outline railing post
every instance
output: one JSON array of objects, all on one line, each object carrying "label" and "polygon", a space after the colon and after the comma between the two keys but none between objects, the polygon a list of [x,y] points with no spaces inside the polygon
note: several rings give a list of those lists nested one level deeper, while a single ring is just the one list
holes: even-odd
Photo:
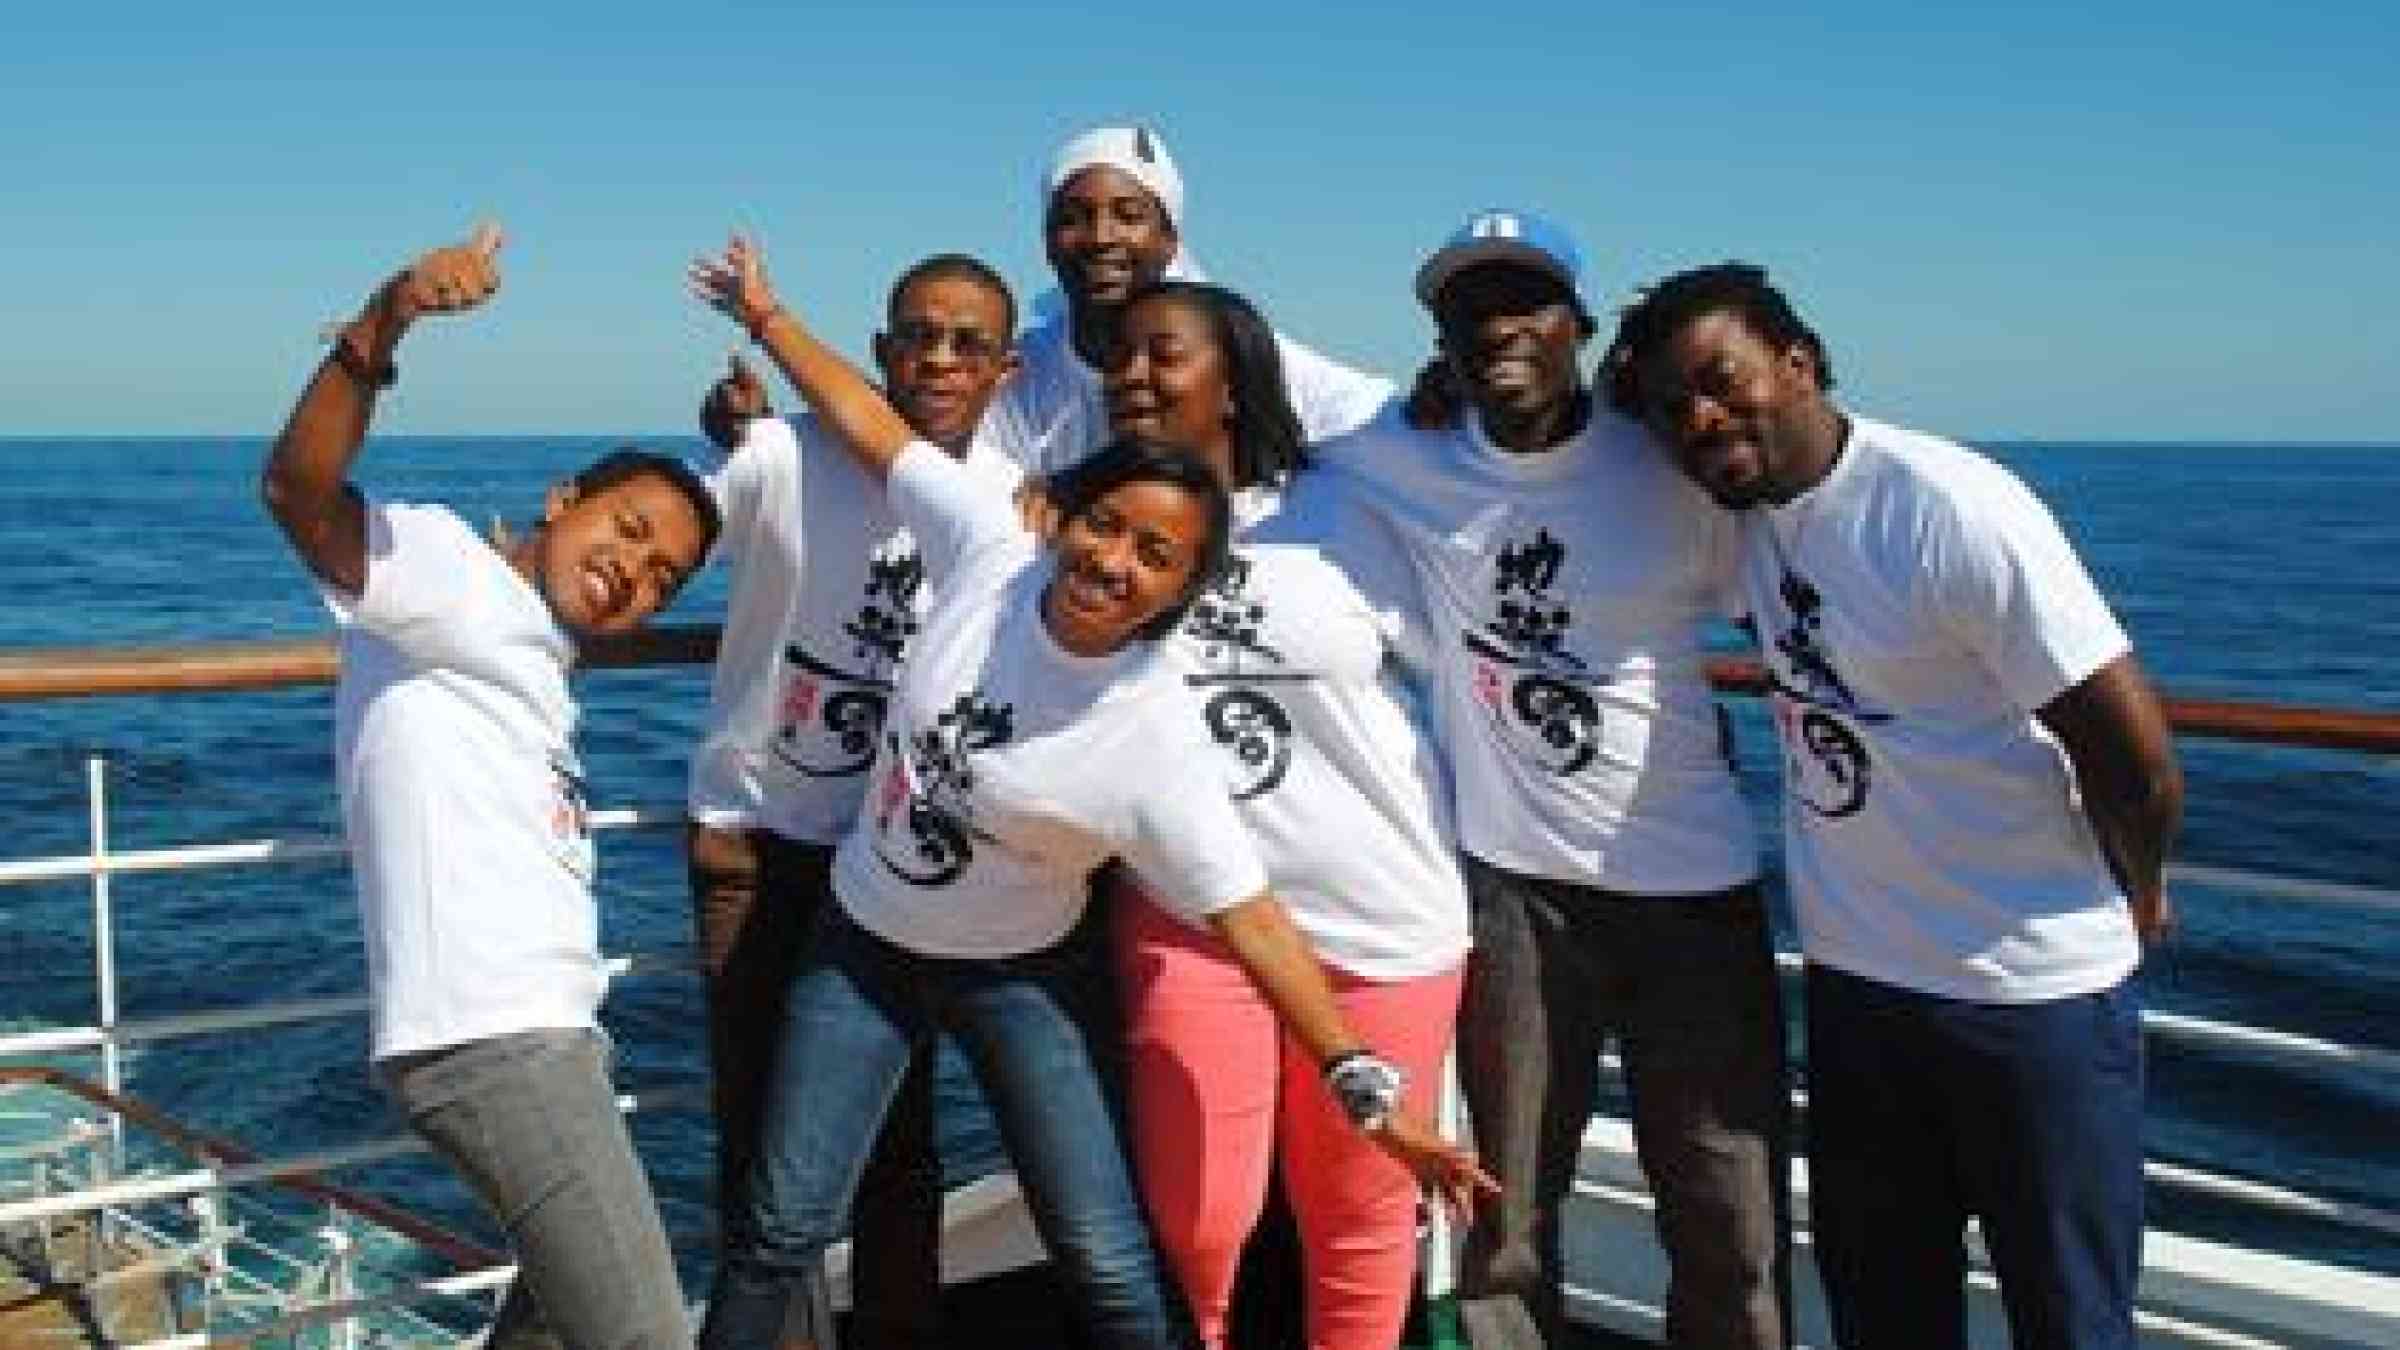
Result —
[{"label": "railing post", "polygon": [[[87,759],[87,778],[98,1022],[102,1033],[101,1056],[103,1084],[112,1095],[122,1092],[122,1063],[116,1033],[119,1016],[113,936],[113,909],[109,860],[105,758],[96,754]],[[110,1110],[110,1166],[112,1174],[122,1173],[124,1162],[124,1133],[122,1116]]]},{"label": "railing post", "polygon": [[193,1262],[200,1276],[201,1296],[200,1325],[196,1329],[204,1333],[212,1328],[226,1292],[227,1245],[232,1235],[231,1226],[223,1216],[223,1208],[217,1193],[205,1192],[190,1197],[188,1204],[197,1221],[198,1237],[193,1253]]},{"label": "railing post", "polygon": [[[355,1239],[341,1223],[338,1211],[329,1211],[329,1223],[319,1234],[328,1254],[325,1276],[325,1302],[332,1304],[346,1303],[356,1297],[355,1264],[357,1260]],[[360,1325],[358,1316],[352,1315],[337,1320],[329,1330],[328,1350],[361,1350]]]}]

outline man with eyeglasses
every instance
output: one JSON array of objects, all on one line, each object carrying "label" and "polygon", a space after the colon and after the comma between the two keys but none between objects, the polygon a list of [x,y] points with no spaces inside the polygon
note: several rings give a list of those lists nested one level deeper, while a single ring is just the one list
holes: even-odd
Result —
[{"label": "man with eyeglasses", "polygon": [[[719,1156],[719,1219],[736,1212],[761,1125],[783,1021],[784,993],[817,914],[829,900],[833,849],[857,815],[878,741],[890,681],[926,603],[915,544],[889,511],[881,487],[867,480],[812,416],[770,418],[761,382],[738,358],[702,403],[702,430],[727,452],[706,479],[722,506],[732,581],[705,729],[691,769],[687,844],[698,943],[706,986]],[[985,410],[1016,367],[1014,298],[1004,281],[980,260],[946,253],[915,264],[894,283],[874,353],[893,403],[916,432],[987,477],[993,494],[1013,494],[1022,471],[978,433]],[[906,1348],[938,1344],[939,1170],[933,1147],[932,1045],[924,1045],[904,1082],[860,1187],[852,1249],[853,1334],[860,1344]]]}]

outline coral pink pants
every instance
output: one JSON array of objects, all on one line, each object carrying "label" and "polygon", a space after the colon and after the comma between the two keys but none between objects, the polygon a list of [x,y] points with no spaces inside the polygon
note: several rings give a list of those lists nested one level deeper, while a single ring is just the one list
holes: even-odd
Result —
[{"label": "coral pink pants", "polygon": [[[1137,1177],[1165,1259],[1188,1299],[1205,1347],[1223,1347],[1239,1253],[1262,1211],[1271,1161],[1277,1154],[1303,1247],[1307,1350],[1391,1350],[1404,1324],[1416,1262],[1417,1187],[1413,1177],[1349,1122],[1321,1083],[1318,1064],[1280,1029],[1273,1010],[1220,939],[1181,923],[1128,883],[1115,897],[1115,945],[1130,1047],[1130,1115]],[[1407,1071],[1407,1106],[1430,1119],[1462,985],[1460,970],[1393,982],[1370,981],[1327,968],[1344,1017],[1369,1046]]]}]

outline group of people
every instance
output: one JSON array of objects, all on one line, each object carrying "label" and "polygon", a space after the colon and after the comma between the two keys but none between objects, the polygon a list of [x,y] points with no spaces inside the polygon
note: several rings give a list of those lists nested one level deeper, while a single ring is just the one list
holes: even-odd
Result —
[{"label": "group of people", "polygon": [[[1412,283],[1436,330],[1435,358],[1406,393],[1285,337],[1186,251],[1184,183],[1154,131],[1107,126],[1070,139],[1040,177],[1040,218],[1059,301],[1022,336],[1010,287],[971,255],[928,257],[892,284],[871,381],[810,331],[745,238],[693,264],[689,288],[738,323],[809,409],[783,418],[742,362],[702,402],[713,460],[616,451],[551,492],[536,527],[495,542],[444,509],[369,499],[347,480],[402,335],[422,316],[472,309],[498,287],[496,230],[419,258],[342,327],[268,459],[265,498],[341,624],[336,763],[366,933],[378,1078],[507,1227],[522,1268],[493,1343],[544,1332],[574,1347],[690,1344],[664,1232],[609,1089],[588,833],[566,676],[580,641],[638,625],[718,550],[732,571],[687,831],[717,1120],[722,1249],[699,1344],[712,1350],[832,1345],[823,1253],[852,1235],[855,1345],[938,1344],[932,1046],[947,1032],[976,1073],[1084,1336],[1101,1346],[1224,1346],[1239,1256],[1277,1176],[1298,1232],[1307,1346],[1379,1350],[1400,1337],[1427,1194],[1466,1218],[1460,1308],[1477,1347],[1554,1344],[1563,1326],[1560,1214],[1613,1037],[1671,1271],[1665,1335],[1677,1347],[1790,1345],[1787,1027],[1755,842],[1703,661],[1709,626],[1731,617],[1755,635],[1784,752],[1785,876],[1805,955],[1811,1227],[1837,1341],[1868,1350],[1962,1343],[1965,1222],[1981,1224],[2019,1347],[2129,1346],[2141,1233],[2141,1045],[2130,976],[2169,918],[2161,874],[2182,791],[2163,715],[2122,631],[2044,506],[1991,460],[1837,405],[1826,347],[1758,268],[1722,263],[1665,277],[1622,312],[1598,361],[1580,251],[1560,226],[1526,211],[1480,211],[1428,254]],[[1473,1147],[1430,1123],[1454,1053]]]}]

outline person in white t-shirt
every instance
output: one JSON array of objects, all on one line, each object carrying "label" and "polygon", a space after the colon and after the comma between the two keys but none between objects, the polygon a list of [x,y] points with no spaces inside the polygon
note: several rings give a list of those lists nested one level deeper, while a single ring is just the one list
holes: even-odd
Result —
[{"label": "person in white t-shirt", "polygon": [[[1382,535],[1373,521],[1283,501],[1305,464],[1300,425],[1286,395],[1271,327],[1244,299],[1217,286],[1171,280],[1138,292],[1123,314],[1105,378],[1112,432],[1192,449],[1234,494],[1238,543],[1228,568],[1197,599],[1165,651],[1195,695],[1193,710],[1274,890],[1327,965],[1344,1015],[1407,1074],[1410,1104],[1430,1111],[1455,1020],[1468,917],[1448,824],[1447,780],[1423,737],[1398,676],[1399,649],[1420,639],[1412,585],[1364,591],[1352,574],[1388,580],[1396,568],[1366,566],[1357,554]],[[1271,1161],[1296,1219],[1304,1270],[1302,1341],[1311,1350],[1388,1350],[1402,1334],[1416,1262],[1417,1185],[1408,1171],[1359,1134],[1314,1084],[1315,1067],[1223,940],[1184,919],[1132,875],[1111,904],[1130,1051],[1130,1123],[1137,1174],[1161,1245],[1209,1350],[1227,1343],[1237,1266],[1267,1195]],[[1073,469],[1053,485],[1073,491]]]},{"label": "person in white t-shirt", "polygon": [[[709,709],[690,775],[688,846],[697,941],[708,999],[709,1044],[717,1130],[719,1223],[739,1212],[783,1022],[785,992],[818,913],[830,899],[833,849],[857,817],[893,677],[930,599],[916,545],[885,499],[814,417],[767,417],[763,387],[740,358],[703,404],[702,429],[729,450],[706,475],[726,518],[722,544],[733,568],[723,637],[713,671]],[[943,253],[911,265],[893,284],[874,351],[888,395],[912,429],[984,479],[996,500],[1009,500],[1022,471],[979,433],[984,412],[1013,368],[1014,298],[1000,276],[975,258]],[[851,1247],[852,1338],[894,1350],[939,1344],[939,1162],[934,1150],[934,1055],[929,1044],[917,1051],[861,1183]]]},{"label": "person in white t-shirt", "polygon": [[1964,1345],[1964,1222],[1977,1219],[2001,1286],[2014,1344],[2027,1350],[2131,1348],[2142,1230],[2142,1049],[2132,972],[2168,920],[2163,863],[2180,814],[2182,785],[2164,714],[2121,629],[2047,508],[2007,469],[1956,443],[1857,416],[1834,404],[1826,348],[1758,267],[1726,263],[1669,276],[1626,313],[1610,354],[1612,402],[1645,420],[1687,475],[1740,520],[1742,593],[1761,645],[1785,756],[1786,865],[1806,956],[1813,1237],[1838,1342],[1852,1350],[1936,1350]]},{"label": "person in white t-shirt", "polygon": [[1080,982],[1056,950],[1083,912],[1088,872],[1113,856],[1140,870],[1172,904],[1225,939],[1307,1049],[1350,1121],[1451,1202],[1465,1207],[1490,1184],[1468,1153],[1447,1144],[1401,1101],[1402,1075],[1350,1031],[1310,947],[1277,900],[1214,773],[1188,691],[1156,647],[1226,557],[1232,509],[1213,472],[1188,454],[1135,440],[1116,444],[1072,477],[1057,499],[1064,525],[1047,549],[951,458],[920,441],[881,396],[777,302],[754,248],[738,238],[722,257],[694,264],[694,292],[740,320],[889,497],[921,549],[935,599],[895,685],[864,813],[836,853],[835,894],[794,985],[774,1100],[744,1219],[720,1268],[701,1342],[711,1350],[819,1344],[829,1331],[818,1261],[842,1228],[864,1153],[916,1037],[937,1024],[956,1034],[990,1100],[1040,1230],[1093,1335],[1105,1346],[1167,1346],[1181,1340],[1089,1051]]},{"label": "person in white t-shirt", "polygon": [[1735,785],[1703,661],[1705,625],[1725,610],[1734,554],[1730,523],[1662,460],[1639,425],[1594,403],[1579,358],[1594,328],[1579,293],[1581,253],[1562,228],[1528,212],[1478,212],[1425,260],[1415,282],[1469,409],[1460,426],[1422,431],[1389,419],[1317,450],[1329,486],[1344,485],[1397,535],[1422,588],[1431,631],[1430,702],[1452,775],[1475,933],[1459,1015],[1459,1069],[1475,1136],[1504,1188],[1501,1203],[1465,1240],[1459,1289],[1462,1320],[1478,1348],[1541,1346],[1564,1336],[1559,1214],[1598,1091],[1598,1054],[1612,1034],[1622,1047],[1638,1155],[1657,1203],[1656,1226],[1670,1264],[1665,1333],[1671,1345],[1769,1350],[1787,1343],[1786,1135],[1783,1023],[1753,829]]},{"label": "person in white t-shirt", "polygon": [[494,1346],[681,1347],[690,1340],[678,1283],[654,1201],[617,1109],[595,1011],[603,992],[584,790],[572,743],[575,711],[566,680],[578,639],[624,632],[667,603],[701,560],[720,523],[700,478],[676,459],[628,449],[610,454],[551,492],[538,527],[504,544],[492,544],[447,508],[370,500],[347,480],[402,334],[422,315],[471,309],[497,289],[499,232],[487,225],[467,244],[430,252],[383,285],[339,335],[272,448],[261,482],[268,509],[319,585],[340,626],[335,765],[366,942],[375,1072],[418,1130],[459,1172],[507,1229],[521,1272],[489,1340]]},{"label": "person in white t-shirt", "polygon": [[[1044,248],[1058,283],[1058,293],[1036,307],[1039,318],[1020,341],[1021,366],[995,405],[996,436],[1036,475],[1050,475],[1071,466],[1108,439],[1101,373],[1119,319],[1132,295],[1160,279],[1206,280],[1184,242],[1185,188],[1177,167],[1156,132],[1136,125],[1086,129],[1061,145],[1038,179]],[[1374,418],[1394,392],[1388,380],[1340,364],[1280,334],[1275,338],[1287,393],[1308,441],[1320,440],[1352,430]]]}]

